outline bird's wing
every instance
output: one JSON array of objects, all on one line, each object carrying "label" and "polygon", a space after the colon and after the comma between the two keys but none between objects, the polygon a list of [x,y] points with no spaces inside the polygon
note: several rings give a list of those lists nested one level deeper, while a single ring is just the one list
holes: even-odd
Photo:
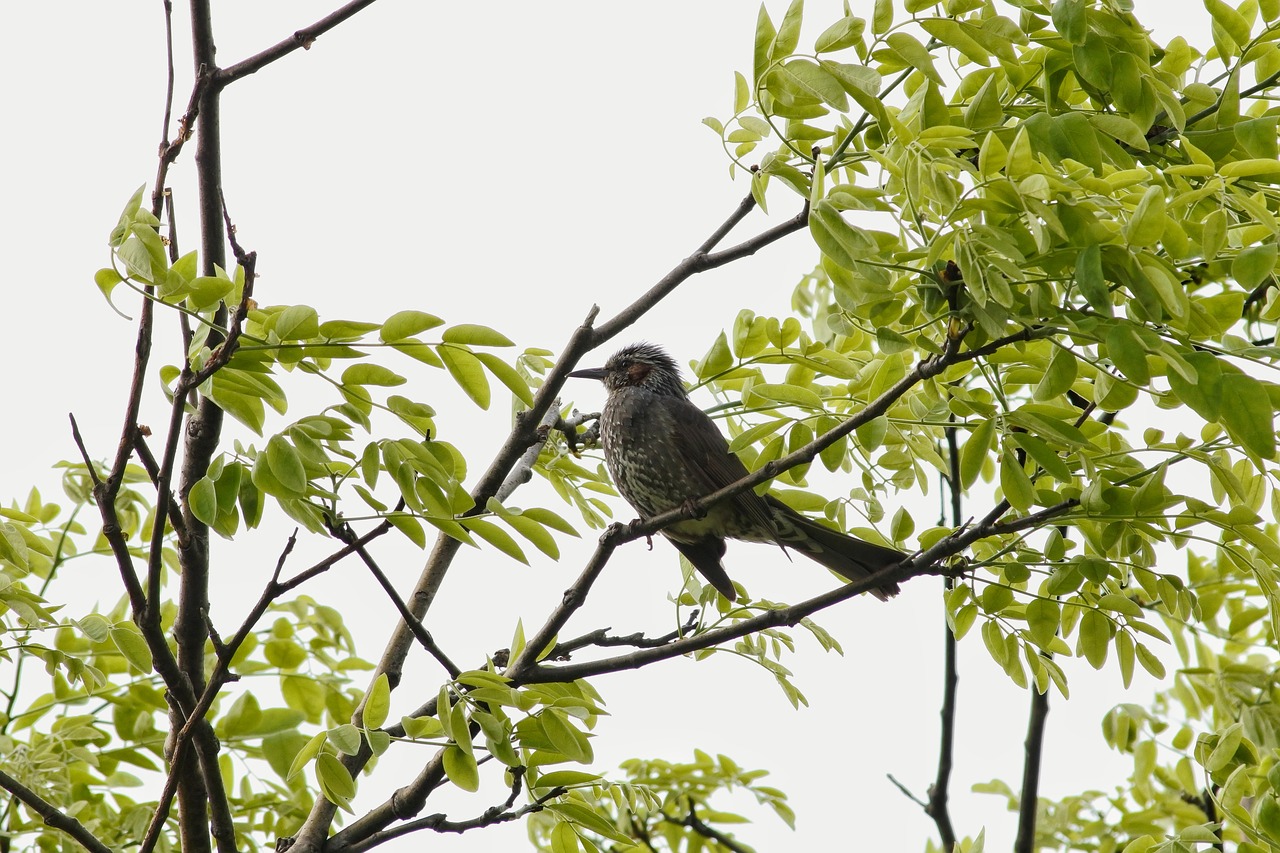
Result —
[{"label": "bird's wing", "polygon": [[[709,494],[733,483],[748,475],[749,471],[740,459],[730,451],[727,440],[709,417],[694,404],[686,399],[663,398],[663,403],[670,407],[674,433],[668,446],[676,448],[686,469],[703,481],[704,488],[697,497]],[[729,499],[730,504],[776,538],[775,528],[768,503],[752,490],[747,490]]]}]

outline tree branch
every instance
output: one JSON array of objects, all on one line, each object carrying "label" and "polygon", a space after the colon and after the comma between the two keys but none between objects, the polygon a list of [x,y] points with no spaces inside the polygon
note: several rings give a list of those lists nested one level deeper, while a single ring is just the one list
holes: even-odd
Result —
[{"label": "tree branch", "polygon": [[[492,461],[471,492],[477,508],[486,506],[490,497],[497,495],[521,456],[539,440],[539,428],[569,375],[581,357],[634,323],[674,288],[694,274],[746,256],[803,227],[808,218],[797,217],[709,260],[708,253],[745,217],[755,202],[744,199],[729,217],[694,252],[651,289],[599,329],[592,328],[599,309],[594,306],[567,342],[566,347],[534,396],[532,407],[516,415],[516,423]],[[440,533],[407,605],[420,621],[431,605],[460,545],[458,540]],[[293,853],[320,853],[337,808],[326,800],[319,799],[297,835]],[[385,673],[393,687],[398,685],[405,658],[414,638],[402,623],[388,641],[373,677]],[[353,756],[342,756],[343,765],[355,776],[372,757],[366,748]],[[358,822],[342,831],[353,837]]]},{"label": "tree branch", "polygon": [[237,80],[254,73],[300,48],[309,49],[318,37],[327,32],[373,3],[375,0],[353,0],[313,24],[296,31],[289,37],[259,53],[217,72],[216,84],[220,89]]},{"label": "tree branch", "polygon": [[[855,582],[851,582],[797,604],[768,611],[725,627],[710,630],[655,649],[640,649],[627,654],[584,663],[550,666],[529,663],[527,659],[537,657],[532,642],[506,673],[513,681],[513,685],[534,683],[563,682],[642,667],[652,663],[718,645],[768,628],[794,626],[802,619],[838,603],[888,583],[901,582],[921,575],[942,573],[941,561],[960,553],[980,539],[1009,534],[1034,527],[1078,507],[1078,499],[1069,499],[1031,514],[1005,522],[987,522],[957,530],[928,549]],[[611,551],[619,543],[612,540],[633,535],[625,528],[617,524],[603,535],[593,559],[607,549]]]},{"label": "tree branch", "polygon": [[1031,703],[1025,747],[1023,782],[1020,800],[1018,828],[1014,848],[1015,853],[1036,853],[1036,828],[1038,808],[1038,788],[1044,735],[1049,705],[1048,689],[1041,693],[1033,683],[1031,689]]},{"label": "tree branch", "polygon": [[706,824],[697,817],[693,802],[689,801],[689,813],[684,819],[677,819],[662,813],[662,819],[667,822],[687,827],[693,830],[703,837],[713,840],[733,853],[753,853],[750,848],[738,842],[730,836],[723,833]]},{"label": "tree branch", "polygon": [[511,809],[518,794],[523,768],[511,768],[515,779],[512,786],[512,792],[504,804],[491,807],[478,817],[462,821],[450,821],[444,813],[438,813],[405,823],[393,829],[376,832],[365,839],[346,848],[349,853],[361,853],[384,843],[426,828],[439,833],[463,833],[473,829],[482,828],[516,820],[544,809],[546,803],[565,795],[569,789],[559,786],[518,809]]},{"label": "tree branch", "polygon": [[[944,617],[944,677],[938,764],[934,783],[928,788],[928,801],[923,811],[934,820],[939,833],[943,851],[949,852],[955,848],[956,838],[949,811],[949,781],[953,766],[956,704],[958,680],[956,640],[949,624]],[[956,428],[953,424],[946,429],[949,463],[948,484],[950,495],[951,524],[956,527],[963,523],[962,506],[962,486],[960,474],[960,458]],[[954,586],[953,578],[944,578],[944,587],[949,592]]]},{"label": "tree branch", "polygon": [[547,660],[568,660],[574,651],[591,646],[609,647],[626,646],[637,648],[654,648],[663,646],[675,640],[691,634],[697,625],[699,611],[695,608],[689,617],[680,628],[658,637],[648,637],[639,632],[623,636],[612,636],[608,634],[609,628],[601,628],[573,639],[560,642],[548,653]]},{"label": "tree branch", "polygon": [[10,792],[13,797],[25,805],[42,819],[45,824],[66,834],[91,853],[112,853],[111,849],[91,833],[76,819],[64,813],[12,777],[0,770],[0,787]]},{"label": "tree branch", "polygon": [[404,622],[422,647],[438,661],[452,679],[456,678],[462,671],[442,650],[420,620],[411,613],[393,585],[369,552],[358,540],[347,523],[338,524],[329,522],[329,531],[339,541],[351,545],[392,602]]}]

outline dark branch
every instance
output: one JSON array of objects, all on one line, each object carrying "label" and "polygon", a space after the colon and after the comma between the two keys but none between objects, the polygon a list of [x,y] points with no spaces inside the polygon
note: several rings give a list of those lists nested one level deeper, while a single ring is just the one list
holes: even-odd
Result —
[{"label": "dark branch", "polygon": [[329,529],[334,538],[352,547],[361,559],[392,602],[404,622],[422,647],[438,661],[452,679],[456,678],[462,671],[443,651],[419,619],[412,614],[394,586],[366,548],[360,543],[348,524],[344,523],[340,524],[329,522]]},{"label": "dark branch", "polygon": [[[934,821],[939,833],[943,851],[953,851],[956,841],[954,829],[949,812],[949,782],[953,766],[956,705],[958,678],[956,640],[950,626],[944,619],[944,666],[943,699],[940,711],[941,723],[938,763],[934,782],[928,790],[928,802],[923,809]],[[951,524],[956,527],[963,523],[962,489],[957,429],[953,424],[946,429],[949,462],[948,485],[950,497]],[[947,591],[954,587],[954,580],[948,576],[943,582]]]},{"label": "dark branch", "polygon": [[611,647],[625,646],[637,648],[658,648],[690,634],[697,626],[699,611],[695,608],[681,627],[669,633],[656,637],[648,637],[639,632],[624,636],[612,636],[608,634],[609,628],[601,628],[573,639],[558,643],[546,658],[552,660],[568,660],[573,652],[590,646]]},{"label": "dark branch", "polygon": [[46,825],[65,833],[91,853],[112,853],[111,849],[91,833],[76,819],[64,813],[12,777],[0,770],[0,787],[6,790],[17,800],[21,802],[42,819]]},{"label": "dark branch", "polygon": [[[1048,689],[1041,693],[1033,683],[1031,690],[1031,703],[1026,740],[1022,790],[1020,800],[1018,828],[1014,848],[1015,853],[1036,853],[1036,830],[1038,807],[1038,794],[1044,733],[1049,706]],[[1040,653],[1047,657],[1047,653]]]},{"label": "dark branch", "polygon": [[221,88],[241,78],[254,73],[300,48],[309,49],[318,37],[327,32],[373,3],[375,0],[353,0],[310,26],[297,30],[289,37],[261,52],[240,62],[219,71],[216,78],[217,85]]},{"label": "dark branch", "polygon": [[700,820],[696,814],[694,804],[690,801],[688,815],[682,819],[677,819],[665,814],[662,815],[663,820],[692,829],[703,837],[713,840],[733,853],[753,853],[750,848],[738,842],[728,835],[719,831]]},{"label": "dark branch", "polygon": [[[568,375],[585,354],[630,326],[680,283],[696,273],[745,256],[805,226],[807,214],[755,237],[709,261],[707,253],[743,219],[755,203],[744,200],[695,252],[634,303],[599,329],[592,328],[599,310],[594,306],[571,336],[558,361],[547,374],[528,411],[517,414],[515,426],[471,492],[478,511],[487,505],[489,498],[496,496],[522,455],[540,439],[541,428]],[[407,604],[417,619],[424,618],[460,546],[459,540],[440,534]],[[318,800],[296,838],[295,853],[317,853],[333,846],[324,842],[337,808],[324,799]],[[392,685],[398,684],[403,663],[414,638],[405,626],[400,626],[387,642],[377,674],[386,673]],[[359,773],[371,756],[363,748],[358,754],[340,759],[352,774]],[[342,832],[354,845],[360,837],[361,827],[374,825],[357,821]]]}]

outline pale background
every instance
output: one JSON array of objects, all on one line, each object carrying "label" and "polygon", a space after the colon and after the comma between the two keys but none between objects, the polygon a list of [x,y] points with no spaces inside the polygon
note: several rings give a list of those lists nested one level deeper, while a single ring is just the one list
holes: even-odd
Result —
[{"label": "pale background", "polygon": [[[223,98],[225,194],[243,244],[259,252],[259,302],[311,304],[326,318],[379,319],[407,306],[501,329],[520,344],[558,350],[594,301],[610,317],[703,241],[745,193],[702,116],[730,114],[733,70],[749,71],[756,5],[748,2],[405,3],[383,0],[302,51],[231,87]],[[114,452],[135,327],[110,311],[92,284],[93,272],[108,261],[106,238],[129,194],[154,178],[164,79],[161,3],[11,3],[0,26],[0,107],[5,117],[0,223],[8,285],[0,350],[5,406],[0,435],[0,499],[23,498],[32,483],[49,499],[61,494],[52,462],[75,456],[66,419],[73,409],[95,457]],[[918,579],[889,605],[858,599],[818,617],[845,646],[846,656],[825,655],[809,640],[787,661],[812,706],[795,712],[765,672],[728,654],[597,679],[612,715],[598,726],[596,767],[607,773],[631,755],[688,761],[695,747],[774,772],[768,782],[788,792],[799,819],[796,832],[744,802],[732,803],[760,818],[741,835],[759,849],[921,849],[934,824],[884,778],[890,772],[922,797],[935,772],[943,620],[936,579]],[[999,798],[969,793],[969,785],[999,777],[1018,787],[1028,699],[991,663],[976,631],[961,646],[957,760],[952,783],[952,815],[961,836],[986,828],[990,851],[1010,846],[1016,821]],[[464,667],[507,644],[516,617],[536,626],[577,572],[588,545],[567,544],[559,564],[534,554],[527,570],[485,551],[458,561],[427,624]],[[691,280],[616,343],[642,338],[666,343],[683,364],[698,356],[744,305],[762,314],[786,313],[792,286],[816,255],[802,233],[744,263]],[[1101,740],[1100,717],[1118,698],[1119,675],[1066,662],[1073,698],[1052,697],[1041,794],[1052,797],[1122,784],[1129,763]],[[675,555],[660,542],[652,554],[635,544],[616,557],[569,634],[609,624],[620,633],[669,630]],[[231,65],[322,16],[337,2],[227,2],[216,3],[219,62]],[[440,427],[482,469],[506,423],[504,392],[486,414],[463,400],[444,374],[405,360],[394,365],[412,379],[408,393],[446,412]],[[235,546],[216,543],[215,619],[235,624],[273,565],[288,527],[277,522]],[[827,573],[759,546],[731,546],[728,564],[756,595],[796,601],[830,585]],[[306,592],[343,601],[366,658],[376,659],[392,612],[356,565],[343,565]],[[1198,3],[1139,0],[1138,13],[1162,40],[1179,33],[1207,45],[1207,18]],[[395,847],[478,851],[522,848],[521,825],[457,836],[420,835]],[[117,578],[108,564],[68,566],[89,597],[71,615],[115,603]],[[196,247],[191,147],[172,171],[184,252]],[[385,566],[407,591],[422,562],[416,550],[381,546]],[[418,660],[396,714],[434,693],[440,672]],[[317,382],[287,377],[295,417],[325,398]],[[406,778],[383,763],[380,782],[365,781],[357,805],[369,807]],[[491,799],[439,797],[428,805],[460,820],[481,812]],[[809,3],[803,46],[840,14],[831,0]],[[185,15],[176,15],[180,113],[189,89]],[[936,520],[936,489],[918,508],[918,530]],[[168,331],[153,355],[153,369],[174,359]],[[567,388],[587,407],[599,406],[600,388]],[[1144,701],[1153,686],[1140,675],[1126,701]],[[568,516],[570,509],[532,490],[514,503],[547,502]],[[797,207],[779,193],[773,222]],[[154,394],[142,420],[162,423]],[[121,289],[119,305],[132,315],[137,306]],[[492,609],[483,620],[470,613],[468,602]],[[741,235],[770,224],[756,214]],[[787,4],[768,0],[776,21]]]}]

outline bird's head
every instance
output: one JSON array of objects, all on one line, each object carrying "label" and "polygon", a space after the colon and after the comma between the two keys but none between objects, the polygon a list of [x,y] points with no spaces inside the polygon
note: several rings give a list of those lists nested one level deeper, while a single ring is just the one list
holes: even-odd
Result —
[{"label": "bird's head", "polygon": [[628,387],[641,387],[655,393],[682,397],[686,396],[677,363],[659,346],[644,341],[624,347],[608,359],[604,367],[579,370],[569,373],[569,377],[598,379],[602,381],[610,393]]}]

